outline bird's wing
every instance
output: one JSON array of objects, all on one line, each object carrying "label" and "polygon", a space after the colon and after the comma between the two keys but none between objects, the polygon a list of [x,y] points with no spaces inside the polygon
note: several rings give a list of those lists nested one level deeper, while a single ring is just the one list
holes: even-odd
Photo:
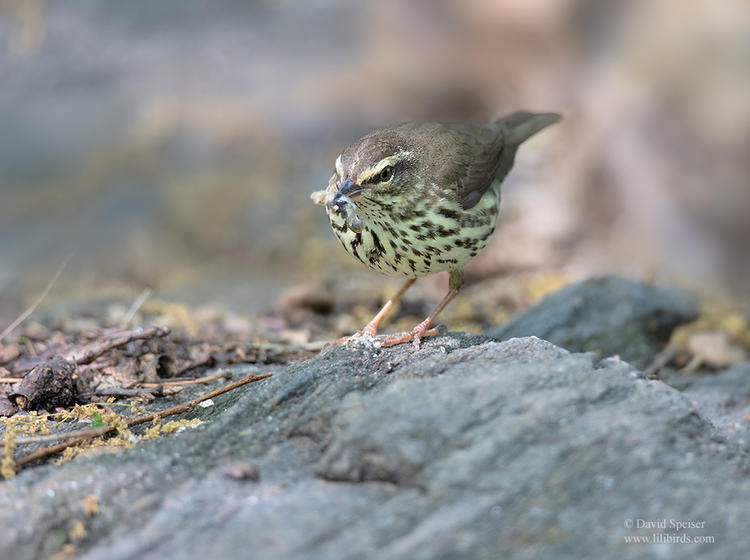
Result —
[{"label": "bird's wing", "polygon": [[443,125],[441,146],[442,164],[438,166],[436,181],[438,185],[451,185],[455,190],[455,200],[465,209],[469,209],[476,205],[494,181],[500,164],[504,141],[502,130],[487,126],[457,125]]}]

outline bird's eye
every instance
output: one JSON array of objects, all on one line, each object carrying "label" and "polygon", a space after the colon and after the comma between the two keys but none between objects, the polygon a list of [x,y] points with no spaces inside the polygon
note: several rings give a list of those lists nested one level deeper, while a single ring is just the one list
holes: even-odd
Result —
[{"label": "bird's eye", "polygon": [[394,170],[393,166],[386,166],[378,173],[378,178],[380,182],[386,182],[390,180],[393,176]]}]

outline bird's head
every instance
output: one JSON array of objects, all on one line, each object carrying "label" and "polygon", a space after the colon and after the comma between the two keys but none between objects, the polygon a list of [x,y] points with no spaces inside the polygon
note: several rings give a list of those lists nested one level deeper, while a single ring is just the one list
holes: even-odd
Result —
[{"label": "bird's head", "polygon": [[335,171],[330,181],[328,190],[349,197],[364,213],[376,206],[380,206],[387,201],[398,198],[407,192],[417,179],[417,151],[408,137],[396,128],[379,130],[369,134],[348,147],[336,158]]}]

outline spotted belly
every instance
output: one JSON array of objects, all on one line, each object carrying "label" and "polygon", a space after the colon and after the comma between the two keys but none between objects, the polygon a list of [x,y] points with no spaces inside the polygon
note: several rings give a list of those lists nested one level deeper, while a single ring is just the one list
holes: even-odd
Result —
[{"label": "spotted belly", "polygon": [[446,270],[461,268],[484,248],[495,228],[500,191],[492,187],[485,194],[478,204],[470,210],[465,210],[444,200],[428,205],[422,204],[399,216],[392,211],[380,212],[378,208],[360,207],[364,228],[357,234],[348,228],[344,217],[333,209],[327,209],[332,229],[343,246],[352,256],[367,266],[388,275],[411,278],[420,277]]}]

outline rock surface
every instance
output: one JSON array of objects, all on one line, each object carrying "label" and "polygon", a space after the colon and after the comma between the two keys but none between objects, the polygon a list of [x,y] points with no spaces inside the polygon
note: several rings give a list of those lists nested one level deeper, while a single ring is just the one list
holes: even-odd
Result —
[{"label": "rock surface", "polygon": [[[47,465],[28,470],[0,487],[0,550],[13,551],[16,559],[45,558],[61,549],[75,520],[82,520],[87,532],[76,548],[86,559],[277,558],[634,558],[743,558],[750,544],[746,527],[750,511],[750,463],[742,446],[726,441],[681,393],[661,382],[647,380],[627,363],[614,359],[599,360],[590,354],[573,354],[534,337],[495,342],[480,336],[450,334],[429,340],[417,352],[409,344],[383,350],[352,345],[332,349],[308,361],[275,371],[274,377],[217,399],[217,406],[192,413],[206,421],[202,427],[148,443],[116,455],[80,458],[61,466]],[[709,543],[627,543],[626,538],[657,533],[714,540]],[[638,521],[691,520],[703,526],[683,530],[637,528]],[[82,503],[90,493],[98,497],[99,515],[87,517]]]},{"label": "rock surface", "polygon": [[697,299],[692,295],[676,289],[652,286],[620,277],[602,277],[571,285],[547,297],[530,309],[501,326],[492,329],[485,334],[497,340],[526,336],[536,336],[575,352],[595,352],[603,357],[617,355],[638,367],[646,367],[654,356],[666,343],[675,327],[695,319],[698,315]]},{"label": "rock surface", "polygon": [[718,374],[703,374],[686,376],[676,373],[664,379],[666,383],[682,391],[684,395],[694,403],[699,413],[711,421],[720,433],[745,447],[750,448],[750,422],[746,419],[750,417],[750,362],[742,362]]}]

